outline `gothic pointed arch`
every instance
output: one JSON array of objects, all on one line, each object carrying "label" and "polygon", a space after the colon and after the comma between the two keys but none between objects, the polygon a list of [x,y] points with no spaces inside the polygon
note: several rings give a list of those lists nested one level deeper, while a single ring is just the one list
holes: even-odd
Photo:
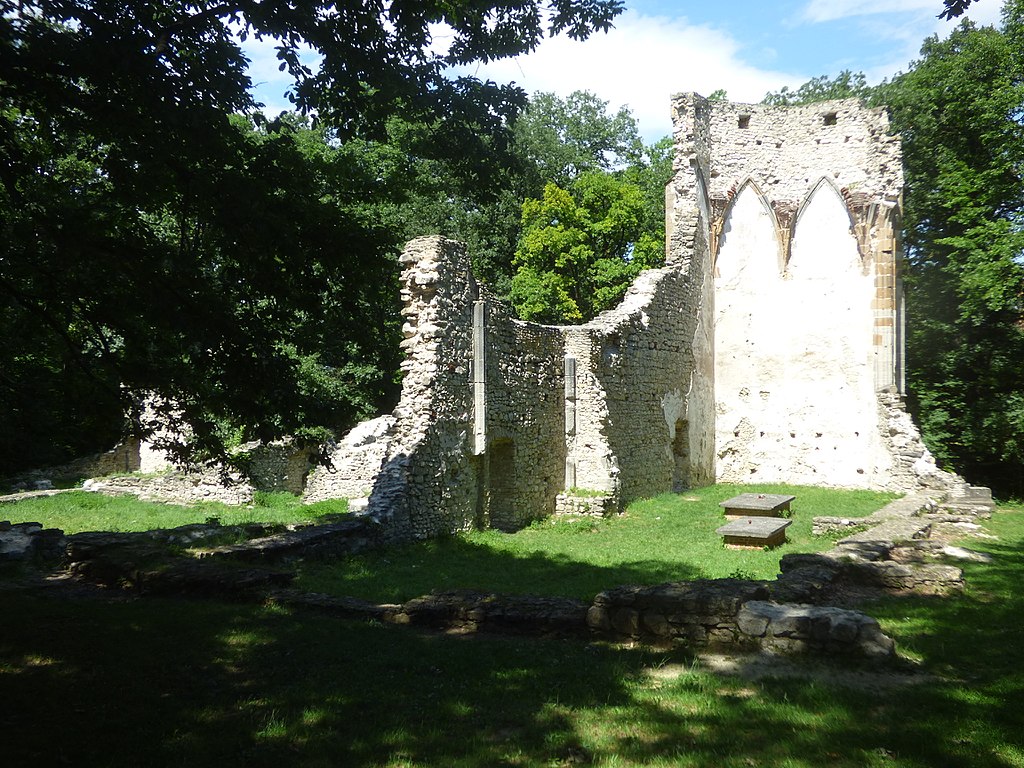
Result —
[{"label": "gothic pointed arch", "polygon": [[776,257],[776,271],[781,276],[785,262],[785,245],[787,241],[774,208],[754,178],[748,175],[732,187],[725,199],[714,201],[711,240],[712,269],[715,276],[720,276],[720,258],[725,241],[740,228],[744,230],[739,237],[763,242],[771,239]]},{"label": "gothic pointed arch", "polygon": [[785,270],[788,275],[792,266],[794,255],[794,247],[803,226],[804,234],[810,226],[828,228],[833,240],[841,238],[845,231],[856,244],[861,261],[859,266],[863,266],[863,254],[857,234],[858,230],[856,217],[851,209],[847,194],[830,177],[822,176],[804,197],[793,215],[791,226],[790,248],[786,259]]}]

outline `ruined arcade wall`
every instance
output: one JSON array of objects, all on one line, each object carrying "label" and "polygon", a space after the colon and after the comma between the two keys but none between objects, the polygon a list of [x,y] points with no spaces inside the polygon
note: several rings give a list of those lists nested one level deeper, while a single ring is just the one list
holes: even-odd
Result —
[{"label": "ruined arcade wall", "polygon": [[[903,383],[896,231],[903,180],[898,139],[890,135],[885,111],[863,108],[856,99],[784,108],[707,101],[711,174],[708,178],[713,268],[714,362],[717,479],[734,482],[790,482],[849,487],[891,487],[895,460],[888,443],[888,419],[880,419],[878,393],[896,393]],[[695,97],[677,97],[685,107]]]}]

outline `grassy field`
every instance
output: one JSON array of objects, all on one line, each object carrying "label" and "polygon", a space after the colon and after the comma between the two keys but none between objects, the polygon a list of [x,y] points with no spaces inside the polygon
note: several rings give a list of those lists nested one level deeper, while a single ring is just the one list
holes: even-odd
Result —
[{"label": "grassy field", "polygon": [[0,712],[4,765],[146,766],[458,766],[722,766],[850,767],[1024,766],[1024,674],[1018,660],[1024,644],[1024,508],[1000,511],[990,523],[995,539],[972,540],[967,546],[992,552],[993,563],[967,563],[968,593],[956,599],[886,599],[868,608],[929,675],[915,685],[848,687],[831,675],[800,679],[751,680],[720,676],[686,653],[653,651],[581,642],[424,634],[397,627],[341,622],[310,613],[207,601],[70,599],[0,588]]},{"label": "grassy field", "polygon": [[[462,588],[518,594],[558,595],[590,599],[601,590],[622,584],[736,576],[743,578],[773,579],[782,555],[831,548],[832,540],[811,536],[811,519],[819,514],[858,518],[878,509],[896,496],[866,491],[841,491],[807,487],[718,485],[677,494],[667,494],[630,505],[625,515],[606,519],[546,520],[513,534],[490,531],[478,531],[330,563],[307,563],[300,572],[299,586],[311,591],[356,596],[381,602],[399,602],[436,590]],[[787,530],[788,543],[772,550],[727,550],[715,530],[725,523],[719,502],[743,492],[785,493],[797,496],[792,505],[792,523]]]},{"label": "grassy field", "polygon": [[69,491],[51,496],[36,497],[0,504],[0,520],[8,520],[15,523],[33,521],[50,528],[59,528],[70,534],[86,531],[142,531],[173,527],[215,519],[224,525],[238,525],[250,523],[296,523],[313,521],[326,514],[347,512],[347,500],[332,500],[304,506],[300,499],[289,493],[256,493],[253,504],[248,506],[231,506],[216,502],[205,502],[189,506],[140,501],[131,496],[111,496],[83,491]]},{"label": "grassy field", "polygon": [[[634,502],[622,517],[544,520],[514,534],[491,531],[477,531],[335,561],[303,563],[297,586],[310,591],[360,597],[381,602],[401,602],[432,591],[458,588],[511,593],[591,598],[599,591],[622,584],[733,576],[742,578],[773,579],[781,557],[790,552],[815,551],[832,546],[831,540],[811,535],[811,522],[816,514],[861,518],[896,497],[892,494],[772,485],[720,485]],[[258,494],[254,505],[242,508],[209,503],[189,507],[141,502],[128,497],[111,497],[83,492],[71,492],[0,506],[0,518],[16,522],[32,520],[73,533],[84,530],[135,531],[169,527],[216,518],[224,525],[254,522],[292,523],[346,510],[344,500],[304,506],[290,494]],[[715,530],[725,523],[719,502],[743,492],[795,494],[787,543],[771,550],[726,550]]]}]

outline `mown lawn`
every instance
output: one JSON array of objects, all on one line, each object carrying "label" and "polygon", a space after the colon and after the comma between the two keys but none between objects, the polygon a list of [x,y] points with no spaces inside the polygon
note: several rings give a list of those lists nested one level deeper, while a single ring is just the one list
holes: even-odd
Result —
[{"label": "mown lawn", "polygon": [[[678,494],[668,494],[631,504],[624,515],[605,519],[545,520],[514,534],[491,531],[479,531],[328,563],[308,563],[301,569],[299,585],[311,591],[356,596],[381,602],[401,602],[430,591],[461,588],[508,593],[567,596],[588,599],[604,589],[622,584],[725,577],[774,579],[782,555],[831,548],[833,540],[811,535],[812,518],[821,514],[854,518],[866,516],[897,496],[883,493],[772,485],[743,486],[719,485]],[[715,530],[726,522],[719,502],[743,492],[795,494],[787,544],[771,550],[738,550],[725,548]]]},{"label": "mown lawn", "polygon": [[326,514],[339,514],[347,511],[347,500],[332,500],[304,506],[295,495],[287,493],[256,493],[253,504],[246,506],[231,506],[216,502],[205,502],[189,506],[141,501],[129,496],[111,496],[85,491],[68,491],[51,496],[36,497],[0,504],[0,519],[14,522],[38,522],[49,528],[58,528],[70,534],[86,531],[143,531],[173,527],[215,519],[223,525],[241,525],[249,523],[297,523],[314,521]]},{"label": "mown lawn", "polygon": [[587,642],[425,634],[399,627],[340,622],[317,614],[211,601],[70,599],[0,588],[0,713],[4,765],[146,766],[599,766],[846,767],[1024,766],[1024,676],[1018,658],[1024,643],[1024,508],[999,511],[989,527],[998,538],[973,540],[966,545],[995,554],[993,563],[966,563],[969,591],[959,598],[880,601],[869,608],[931,677],[909,686],[847,687],[830,678],[748,680],[718,676],[685,652],[658,652]]}]

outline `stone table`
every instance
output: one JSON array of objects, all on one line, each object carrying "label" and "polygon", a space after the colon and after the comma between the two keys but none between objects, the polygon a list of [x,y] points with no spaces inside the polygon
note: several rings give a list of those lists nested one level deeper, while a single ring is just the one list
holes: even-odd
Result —
[{"label": "stone table", "polygon": [[790,511],[790,504],[796,497],[791,495],[769,494],[745,493],[722,502],[718,505],[724,508],[726,516],[769,516],[780,517]]},{"label": "stone table", "polygon": [[793,522],[789,519],[761,516],[756,517],[740,517],[717,529],[716,533],[723,536],[725,545],[733,547],[756,548],[773,547],[786,542],[786,528]]}]

